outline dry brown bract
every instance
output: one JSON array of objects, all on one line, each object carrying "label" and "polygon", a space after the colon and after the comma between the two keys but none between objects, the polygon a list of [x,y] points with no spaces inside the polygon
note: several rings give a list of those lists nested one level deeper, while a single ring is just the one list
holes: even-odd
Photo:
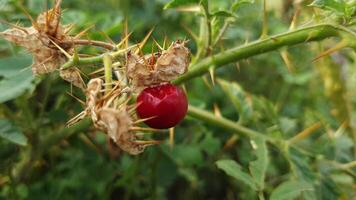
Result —
[{"label": "dry brown bract", "polygon": [[132,129],[133,125],[133,120],[134,116],[130,115],[128,109],[127,103],[123,103],[120,105],[115,105],[115,100],[121,95],[122,91],[118,88],[114,88],[111,92],[106,95],[102,95],[102,88],[103,82],[100,78],[96,78],[89,81],[86,93],[87,98],[86,103],[86,109],[81,113],[68,122],[68,125],[71,125],[79,121],[85,117],[90,116],[92,120],[95,127],[107,133],[114,143],[123,150],[131,154],[135,155],[140,153],[144,151],[145,147],[154,144],[158,143],[154,141],[137,141],[135,133]]},{"label": "dry brown bract", "polygon": [[[61,1],[57,1],[54,8],[39,15],[35,22],[31,17],[32,23],[32,27],[21,27],[14,25],[15,26],[0,33],[1,37],[2,36],[7,40],[25,48],[33,55],[33,59],[32,70],[34,75],[46,74],[54,71],[66,62],[67,58],[59,48],[67,52],[72,52],[74,46],[69,43],[61,44],[61,41],[67,41],[72,38],[67,33],[69,32],[69,28],[60,24],[61,14],[61,10],[60,5]],[[77,87],[84,88],[84,85],[79,74],[72,71],[65,71],[61,73],[62,77],[63,78]],[[58,44],[57,47],[54,43]]]},{"label": "dry brown bract", "polygon": [[127,56],[127,61],[126,65],[127,75],[131,82],[132,89],[137,92],[148,86],[158,85],[162,83],[172,81],[180,75],[184,74],[187,70],[189,63],[189,57],[190,53],[187,47],[185,47],[186,41],[176,41],[166,50],[161,53],[155,53],[151,55],[141,57],[137,55],[130,53]]}]

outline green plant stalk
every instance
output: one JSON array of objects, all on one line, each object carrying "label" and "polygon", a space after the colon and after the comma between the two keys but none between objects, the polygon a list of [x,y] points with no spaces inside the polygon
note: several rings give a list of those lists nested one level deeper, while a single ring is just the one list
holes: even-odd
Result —
[{"label": "green plant stalk", "polygon": [[215,66],[216,68],[221,67],[227,64],[251,57],[257,55],[278,49],[285,46],[290,46],[298,44],[303,43],[322,40],[331,37],[347,37],[347,41],[350,41],[351,44],[353,40],[356,40],[356,37],[354,33],[348,31],[343,28],[329,24],[321,24],[302,28],[284,33],[269,37],[269,38],[259,40],[237,47],[233,48],[211,56],[204,59],[197,63],[190,66],[190,70],[185,74],[178,78],[173,82],[176,84],[180,84],[191,79],[202,75],[208,72],[211,66]]},{"label": "green plant stalk", "polygon": [[105,54],[109,54],[112,58],[116,58],[120,56],[123,56],[131,49],[138,46],[140,44],[135,44],[125,49],[121,49],[113,52],[101,54],[101,55],[91,57],[83,58],[77,57],[79,58],[74,59],[74,56],[61,66],[61,70],[69,68],[73,66],[78,66],[82,65],[93,64],[101,62],[103,62],[104,56]]},{"label": "green plant stalk", "polygon": [[252,138],[252,139],[258,137],[262,138],[270,142],[274,142],[274,140],[266,135],[262,133],[253,130],[240,125],[237,123],[222,117],[217,117],[213,114],[209,112],[191,105],[189,105],[188,110],[188,115],[197,119],[199,119],[208,123],[231,131],[237,134],[241,134],[246,136]]},{"label": "green plant stalk", "polygon": [[103,58],[104,67],[105,79],[105,92],[106,94],[110,91],[112,87],[111,88],[112,78],[112,60],[110,55],[109,54],[105,54]]}]

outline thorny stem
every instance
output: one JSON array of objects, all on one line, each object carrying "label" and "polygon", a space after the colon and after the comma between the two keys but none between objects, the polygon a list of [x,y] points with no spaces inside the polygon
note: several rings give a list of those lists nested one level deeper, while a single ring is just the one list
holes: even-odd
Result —
[{"label": "thorny stem", "polygon": [[[224,66],[224,65],[257,55],[271,51],[276,50],[284,46],[291,46],[296,44],[309,42],[322,40],[326,38],[339,36],[344,37],[350,42],[349,46],[352,45],[352,41],[356,39],[356,34],[338,26],[333,25],[329,24],[320,24],[316,25],[310,26],[280,34],[264,39],[262,39],[237,47],[230,49],[203,59],[197,63],[190,66],[190,70],[185,74],[178,78],[173,82],[176,84],[180,84],[184,82],[209,72],[209,68],[214,65],[216,68]],[[350,47],[355,48],[354,45]]]},{"label": "thorny stem", "polygon": [[[69,68],[73,66],[77,66],[82,65],[100,63],[98,62],[103,62],[104,53],[100,55],[86,58],[78,58],[75,63],[73,59],[68,60],[65,64],[62,65],[61,70]],[[109,55],[113,58],[117,58],[117,57],[125,55],[129,50],[138,46],[138,44],[136,44],[124,49],[122,49],[109,53]],[[107,54],[106,52],[105,54]]]},{"label": "thorny stem", "polygon": [[[356,34],[341,27],[329,24],[321,24],[317,25],[306,27],[284,33],[255,41],[242,46],[233,48],[206,58],[191,66],[188,72],[174,81],[175,84],[179,84],[209,72],[209,68],[213,65],[217,67],[221,67],[227,64],[267,52],[275,50],[284,46],[291,46],[296,44],[322,40],[331,37],[336,37],[338,36],[345,39],[349,42],[348,46],[356,50],[356,44],[355,40]],[[261,137],[272,143],[276,142],[271,138],[261,133],[242,126],[232,121],[222,117],[218,118],[213,114],[190,105],[188,109],[188,114],[193,117],[209,123],[232,131],[237,134],[239,133],[252,138]],[[52,134],[43,139],[43,151],[46,150],[63,139],[75,133],[81,132],[87,129],[91,123],[89,119],[85,119],[73,126],[65,128],[57,134]],[[24,175],[30,168],[32,161],[40,158],[43,152],[31,151],[27,152],[31,152],[28,158],[18,164],[15,169],[15,176],[16,180],[21,180]],[[77,65],[81,65],[98,63],[103,61],[104,54],[87,58],[71,59],[60,68],[65,69]],[[131,47],[113,52],[108,54],[113,58],[124,55]],[[349,165],[353,167],[354,163]]]},{"label": "thorny stem", "polygon": [[92,40],[80,39],[71,39],[73,40],[69,40],[61,41],[60,43],[61,45],[65,44],[82,45],[89,45],[101,47],[110,50],[115,50],[117,48],[116,45],[101,41]]},{"label": "thorny stem", "polygon": [[189,105],[188,110],[188,115],[206,122],[212,125],[213,125],[232,131],[237,134],[240,134],[253,138],[259,137],[264,139],[270,142],[274,142],[275,141],[271,138],[262,133],[256,131],[245,127],[240,125],[240,124],[234,122],[223,117],[216,117],[214,114],[204,110],[191,105]]},{"label": "thorny stem", "polygon": [[[210,66],[221,67],[227,64],[267,52],[276,50],[282,47],[315,41],[319,41],[331,37],[340,37],[346,39],[349,47],[356,49],[356,34],[342,27],[331,24],[319,24],[290,31],[263,39],[248,43],[244,45],[229,49],[220,53],[208,57],[192,64],[189,71],[174,81],[175,84],[180,84],[186,81],[199,76],[210,71],[209,70]],[[103,61],[103,54],[97,56],[85,58],[80,58],[74,63],[72,59],[62,65],[61,69],[65,69],[77,65],[95,64]],[[138,46],[133,44],[133,46],[113,52],[110,55],[114,58],[124,55],[128,50]]]}]

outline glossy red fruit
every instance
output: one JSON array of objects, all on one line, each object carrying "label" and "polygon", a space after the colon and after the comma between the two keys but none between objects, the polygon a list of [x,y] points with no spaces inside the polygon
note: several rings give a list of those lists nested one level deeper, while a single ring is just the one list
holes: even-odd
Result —
[{"label": "glossy red fruit", "polygon": [[153,117],[155,117],[144,122],[149,126],[153,128],[160,129],[170,128],[176,125],[183,119],[186,114],[188,106],[187,98],[185,94],[181,88],[174,85],[168,83],[168,84],[161,85],[144,89],[139,95],[137,99],[137,112],[138,116],[142,119]]}]

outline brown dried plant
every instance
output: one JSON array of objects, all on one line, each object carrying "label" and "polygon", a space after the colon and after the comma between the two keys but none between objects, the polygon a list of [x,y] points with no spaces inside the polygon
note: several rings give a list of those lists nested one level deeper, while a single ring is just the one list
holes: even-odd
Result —
[{"label": "brown dried plant", "polygon": [[161,52],[154,53],[144,56],[140,56],[132,53],[128,53],[127,57],[126,70],[127,76],[130,80],[131,86],[134,91],[141,91],[144,87],[158,85],[162,83],[171,81],[183,74],[187,71],[189,63],[189,58],[190,52],[185,46],[187,41],[177,41],[172,43],[168,49]]},{"label": "brown dried plant", "polygon": [[[86,117],[90,117],[95,127],[107,134],[111,141],[121,149],[131,154],[138,154],[144,151],[145,147],[151,145],[157,144],[160,142],[155,140],[145,141],[138,140],[139,132],[145,131],[154,132],[159,130],[139,127],[136,125],[149,119],[137,119],[134,111],[137,105],[129,105],[129,102],[132,97],[132,92],[138,92],[146,87],[157,85],[171,81],[186,72],[189,64],[189,58],[190,52],[185,46],[188,41],[178,41],[174,42],[166,49],[162,48],[157,44],[161,51],[143,56],[139,55],[140,50],[146,42],[153,30],[149,33],[139,45],[135,52],[128,52],[123,67],[120,63],[120,70],[124,74],[120,74],[124,80],[120,80],[116,82],[105,82],[100,78],[95,78],[91,79],[86,87],[78,68],[71,66],[62,69],[61,66],[78,58],[75,45],[94,45],[103,47],[109,50],[113,50],[125,43],[128,44],[128,34],[122,42],[117,45],[110,44],[99,41],[83,40],[79,39],[88,29],[84,30],[75,36],[70,36],[69,32],[72,26],[65,26],[60,23],[61,17],[61,0],[56,0],[54,8],[40,14],[35,20],[26,12],[33,25],[29,27],[22,27],[12,24],[8,24],[13,27],[0,33],[0,35],[7,40],[23,47],[29,51],[33,57],[32,71],[34,75],[40,75],[49,73],[59,70],[59,74],[63,79],[80,88],[84,91],[86,96],[85,109],[75,117],[68,121],[67,125],[69,126],[74,124]],[[104,85],[113,85],[112,89],[109,91],[107,86],[105,90]],[[131,48],[127,48],[122,50],[124,54]],[[111,75],[111,68],[108,74]]]},{"label": "brown dried plant", "polygon": [[[148,141],[138,141],[136,136],[134,131],[139,130],[143,131],[148,129],[133,126],[143,120],[137,120],[135,115],[130,113],[130,109],[135,109],[135,107],[128,105],[129,99],[126,100],[121,103],[117,103],[121,95],[125,93],[125,90],[116,85],[111,91],[104,95],[103,87],[104,83],[102,79],[96,78],[89,81],[86,91],[86,107],[84,111],[69,121],[67,125],[72,125],[87,116],[91,118],[95,127],[100,130],[104,131],[115,144],[123,150],[131,154],[135,155],[142,152],[145,148],[147,146],[160,143],[154,140]],[[154,128],[148,131],[155,131]]]},{"label": "brown dried plant", "polygon": [[[33,58],[32,70],[34,75],[38,75],[50,73],[56,70],[67,61],[69,54],[73,52],[74,44],[63,41],[69,41],[73,39],[68,33],[72,27],[68,26],[65,26],[60,23],[61,17],[61,0],[57,0],[53,8],[40,14],[35,21],[30,15],[26,13],[31,21],[32,26],[28,27],[22,27],[10,24],[13,28],[8,29],[0,33],[0,36],[4,37],[7,40],[23,47],[29,51],[32,54]],[[65,80],[82,89],[84,89],[85,85],[78,71],[79,70],[75,68],[62,70],[59,75]]]}]

